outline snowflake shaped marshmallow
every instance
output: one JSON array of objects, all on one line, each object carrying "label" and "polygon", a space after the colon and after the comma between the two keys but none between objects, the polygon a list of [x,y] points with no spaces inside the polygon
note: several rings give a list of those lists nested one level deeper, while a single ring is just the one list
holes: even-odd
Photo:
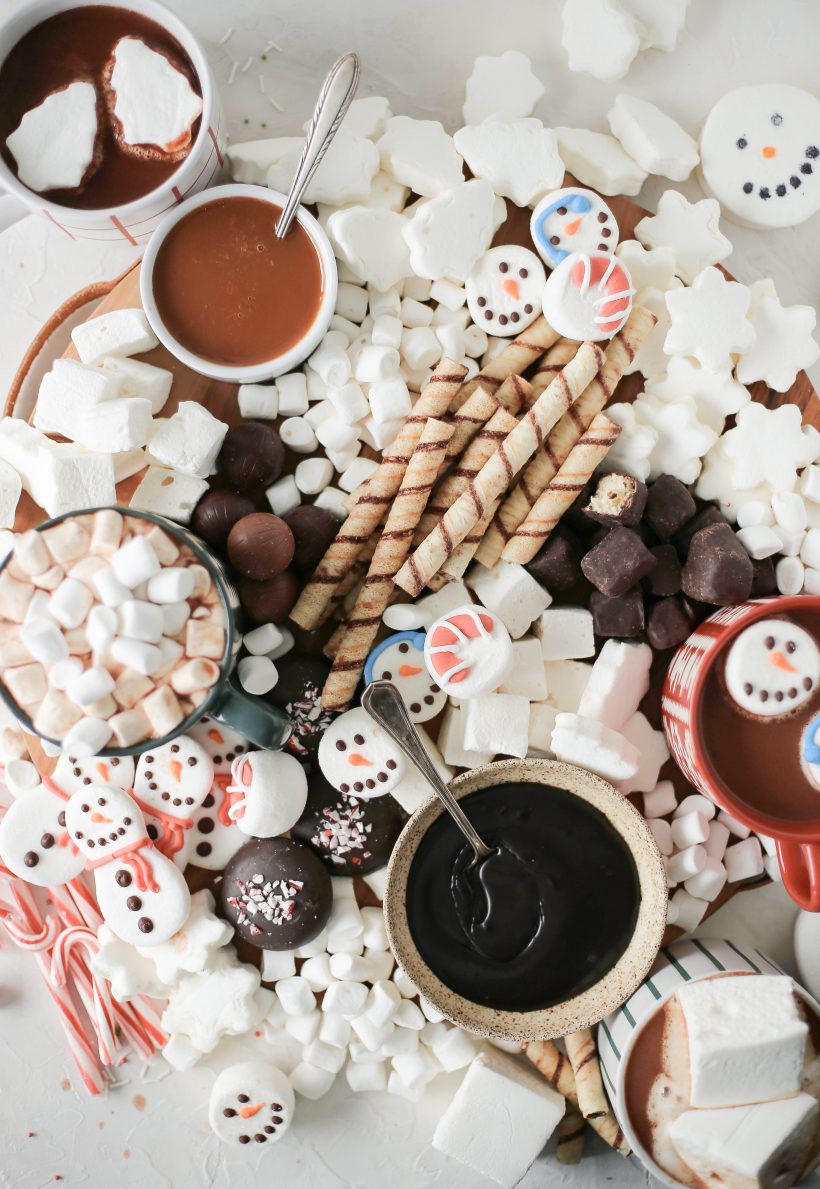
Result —
[{"label": "snowflake shaped marshmallow", "polygon": [[717,433],[699,421],[694,401],[686,398],[672,403],[643,394],[634,401],[635,412],[639,422],[652,428],[658,436],[650,456],[650,479],[655,479],[662,474],[671,474],[686,484],[692,484],[697,478],[701,469],[701,460],[717,439]]},{"label": "snowflake shaped marshmallow", "polygon": [[677,356],[667,360],[667,368],[664,376],[647,384],[646,393],[671,402],[690,397],[695,403],[699,420],[717,432],[721,434],[727,417],[737,414],[751,399],[747,389],[733,377],[730,370],[712,371],[703,367],[693,357]]},{"label": "snowflake shaped marshmallow", "polygon": [[676,261],[674,252],[668,247],[660,247],[648,250],[634,238],[620,242],[615,253],[622,261],[629,271],[636,294],[634,300],[635,304],[643,304],[642,297],[645,290],[654,289],[664,293],[678,284],[675,272]]},{"label": "snowflake shaped marshmallow", "polygon": [[131,945],[117,938],[106,924],[101,924],[97,932],[99,951],[91,958],[91,968],[94,974],[106,979],[110,984],[112,993],[117,1001],[126,1002],[138,995],[144,994],[154,997],[164,997],[168,991],[164,983],[159,977],[154,962]]},{"label": "snowflake shaped marshmallow", "polygon": [[738,413],[736,426],[722,437],[721,442],[724,454],[731,462],[734,485],[740,492],[766,482],[777,490],[786,492],[794,490],[797,482],[797,472],[817,460],[820,449],[820,434],[812,427],[802,425],[801,410],[790,403],[771,410],[756,402],[752,402]]},{"label": "snowflake shaped marshmallow", "polygon": [[668,292],[666,301],[672,324],[663,344],[668,355],[694,356],[704,367],[717,372],[732,366],[732,354],[739,354],[751,348],[755,341],[755,330],[748,318],[750,294],[746,286],[728,280],[716,267],[707,267],[695,277],[691,286]]},{"label": "snowflake shaped marshmallow", "polygon": [[618,79],[626,74],[641,45],[639,24],[613,0],[565,0],[562,16],[562,44],[568,55],[568,66],[571,71],[588,73],[599,79]]},{"label": "snowflake shaped marshmallow", "polygon": [[474,179],[443,191],[420,207],[402,230],[409,249],[412,270],[419,276],[435,280],[444,277],[464,282],[478,260],[488,248],[495,232],[506,216],[505,203],[495,197],[492,185],[484,179]]},{"label": "snowflake shaped marshmallow", "polygon": [[650,475],[650,457],[658,439],[658,434],[654,429],[638,420],[634,404],[617,403],[606,408],[607,416],[620,425],[622,431],[607,456],[602,466],[602,470],[624,472],[644,482]]},{"label": "snowflake shaped marshmallow", "polygon": [[731,243],[719,230],[720,207],[716,200],[707,198],[692,204],[678,191],[668,190],[660,197],[655,216],[646,216],[635,226],[635,237],[649,248],[670,247],[675,254],[677,275],[689,284],[706,267],[727,258],[732,249]]},{"label": "snowflake shaped marshmallow", "polygon": [[[665,348],[665,339],[671,325],[671,320],[667,308],[664,291],[652,288],[644,290],[639,304],[655,315],[657,320],[623,374],[630,375],[639,371],[648,381],[659,379],[665,375],[669,361]],[[677,278],[673,278],[675,287],[680,287],[682,283]]]},{"label": "snowflake shaped marshmallow", "polygon": [[479,56],[475,60],[472,72],[465,85],[465,99],[462,111],[465,124],[479,124],[490,117],[508,120],[529,116],[544,93],[544,85],[533,73],[530,59],[520,51],[509,50],[497,56]]},{"label": "snowflake shaped marshmallow", "polygon": [[197,1049],[204,1053],[212,1051],[224,1034],[240,1035],[255,1027],[263,1015],[256,994],[261,984],[260,972],[255,968],[239,962],[232,949],[221,951],[214,967],[204,972],[186,975],[171,994],[162,1019],[162,1026],[172,1035],[185,1034]]},{"label": "snowflake shaped marshmallow", "polygon": [[560,126],[556,128],[560,155],[567,169],[580,183],[593,189],[604,195],[634,195],[638,193],[647,177],[646,173],[625,151],[615,137],[586,129]]},{"label": "snowflake shaped marshmallow", "polygon": [[483,124],[467,126],[454,133],[454,142],[475,177],[486,179],[492,186],[496,194],[509,198],[519,206],[535,205],[547,192],[561,186],[564,176],[564,164],[558,150],[555,130],[545,128],[537,119],[521,119],[512,122],[490,121]]},{"label": "snowflake shaped marshmallow", "polygon": [[188,919],[183,927],[166,942],[149,948],[137,947],[140,953],[153,959],[158,977],[167,986],[175,986],[183,973],[194,973],[204,971],[212,965],[219,950],[230,942],[234,931],[232,925],[214,915],[214,896],[207,890],[202,890],[191,897],[191,905]]},{"label": "snowflake shaped marshmallow", "polygon": [[363,282],[370,284],[381,291],[385,291],[398,284],[411,272],[409,250],[402,234],[408,220],[400,214],[384,209],[358,205],[335,211],[328,219],[326,229],[337,256],[346,263]]},{"label": "snowflake shaped marshmallow", "polygon": [[731,523],[736,521],[739,507],[755,499],[770,507],[774,489],[766,482],[743,491],[739,490],[735,482],[733,461],[725,452],[724,443],[727,435],[720,437],[703,459],[702,469],[695,488],[696,497],[712,502],[717,502],[722,513]]},{"label": "snowflake shaped marshmallow", "polygon": [[433,197],[442,190],[457,184],[463,180],[462,160],[455,148],[452,138],[438,121],[418,120],[405,116],[394,116],[389,119],[384,133],[377,143],[381,159],[381,168],[398,182],[407,186],[418,195]]},{"label": "snowflake shaped marshmallow", "polygon": [[812,335],[816,325],[816,314],[813,308],[805,305],[783,306],[777,296],[773,283],[766,279],[751,286],[751,304],[749,318],[756,331],[756,340],[751,349],[742,354],[737,364],[736,376],[745,385],[761,380],[770,388],[784,393],[794,384],[798,371],[812,365],[820,355],[820,348]]},{"label": "snowflake shaped marshmallow", "polygon": [[655,0],[620,0],[620,7],[634,18],[639,25],[641,49],[655,48],[666,51],[673,50],[684,23],[689,0],[663,0],[663,4]]}]

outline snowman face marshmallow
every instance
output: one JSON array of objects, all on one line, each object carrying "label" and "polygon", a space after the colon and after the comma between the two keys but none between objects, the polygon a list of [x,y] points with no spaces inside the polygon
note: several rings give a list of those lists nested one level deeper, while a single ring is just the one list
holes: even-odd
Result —
[{"label": "snowman face marshmallow", "polygon": [[544,316],[558,334],[575,341],[601,341],[609,338],[620,330],[630,314],[634,291],[629,273],[619,258],[604,254],[578,254],[568,255],[553,271],[544,286],[542,304]]},{"label": "snowman face marshmallow", "polygon": [[406,764],[402,754],[384,730],[375,723],[363,708],[354,708],[338,717],[323,735],[318,750],[318,758],[321,771],[332,786],[343,793],[352,793],[365,799],[391,792],[402,780],[406,772]]},{"label": "snowman face marshmallow", "polygon": [[445,706],[448,696],[430,677],[425,664],[424,655],[425,632],[400,632],[389,637],[372,652],[365,666],[364,674],[366,683],[381,679],[392,681],[398,689],[414,723],[424,723],[435,717]]},{"label": "snowman face marshmallow", "polygon": [[55,785],[66,794],[70,795],[92,784],[103,784],[127,790],[133,787],[135,774],[135,760],[131,757],[75,757],[62,753],[57,761],[52,778]]},{"label": "snowman face marshmallow", "polygon": [[509,336],[517,334],[531,324],[538,315],[546,274],[539,258],[528,249],[514,245],[503,245],[489,250],[478,261],[466,281],[467,303],[473,321],[487,333],[497,336]]},{"label": "snowman face marshmallow", "polygon": [[539,254],[549,268],[554,268],[570,254],[580,252],[599,252],[614,253],[619,237],[618,225],[611,210],[601,197],[592,191],[580,188],[567,188],[553,192],[542,199],[533,212],[530,224],[531,236]]},{"label": "snowman face marshmallow", "polygon": [[190,818],[194,810],[200,806],[210,790],[213,782],[214,766],[212,759],[201,745],[193,739],[183,735],[166,744],[152,748],[140,756],[137,765],[134,789],[140,800],[166,814],[184,819]]},{"label": "snowman face marshmallow", "polygon": [[218,1076],[213,1086],[209,1102],[209,1122],[214,1133],[224,1142],[244,1145],[253,1142],[260,1144],[278,1142],[291,1126],[295,1103],[293,1090],[286,1075],[275,1066],[266,1062],[252,1061],[231,1066]]},{"label": "snowman face marshmallow", "polygon": [[95,784],[73,794],[66,804],[65,811],[67,830],[72,840],[85,857],[93,861],[104,860],[108,853],[147,840],[144,818],[139,808],[130,796],[122,790],[99,784]]},{"label": "snowman face marshmallow", "polygon": [[706,187],[718,200],[726,213],[747,224],[763,228],[793,226],[807,218],[820,207],[820,101],[812,94],[789,85],[763,85],[740,88],[724,96],[709,113],[701,135],[701,174]]},{"label": "snowman face marshmallow", "polygon": [[66,831],[66,799],[44,784],[24,792],[9,806],[0,824],[0,859],[13,874],[37,886],[58,886],[78,876],[85,866],[85,857],[72,842]]},{"label": "snowman face marshmallow", "polygon": [[756,717],[769,718],[785,715],[804,705],[814,694],[820,682],[820,650],[815,640],[807,631],[785,619],[766,619],[751,625],[740,634],[729,649],[725,666],[725,684],[730,697],[741,709]]}]

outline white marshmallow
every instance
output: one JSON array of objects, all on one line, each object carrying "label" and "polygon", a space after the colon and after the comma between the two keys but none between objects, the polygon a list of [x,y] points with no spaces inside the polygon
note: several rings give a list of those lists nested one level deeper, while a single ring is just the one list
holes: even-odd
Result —
[{"label": "white marshmallow", "polygon": [[754,879],[763,874],[763,856],[759,841],[756,837],[750,837],[727,848],[723,856],[723,860],[727,873],[728,882],[733,883],[743,880]]},{"label": "white marshmallow", "polygon": [[402,997],[399,991],[392,982],[385,980],[378,980],[373,983],[368,996],[364,1014],[377,1027],[381,1027],[389,1023],[393,1022],[401,1002]]},{"label": "white marshmallow", "polygon": [[446,1034],[433,1046],[433,1051],[437,1060],[445,1072],[451,1072],[469,1065],[476,1053],[476,1046],[471,1037],[461,1029],[456,1027],[447,1030]]},{"label": "white marshmallow", "polygon": [[474,566],[467,581],[482,604],[497,615],[514,639],[522,637],[535,619],[544,612],[551,602],[551,597],[521,565],[499,562],[490,570],[483,566]]},{"label": "white marshmallow", "polygon": [[565,1112],[565,1101],[543,1079],[507,1055],[494,1051],[486,1051],[475,1058],[454,1097],[439,1121],[433,1137],[433,1147],[507,1189],[513,1189],[542,1150]]},{"label": "white marshmallow", "polygon": [[165,567],[157,574],[151,577],[148,581],[147,591],[148,599],[154,604],[172,604],[187,600],[193,592],[194,582],[193,576],[187,567]]},{"label": "white marshmallow", "polygon": [[293,1069],[290,1075],[290,1081],[294,1091],[306,1098],[313,1100],[317,1100],[325,1095],[331,1088],[335,1079],[335,1074],[303,1061]]},{"label": "white marshmallow", "polygon": [[490,762],[494,757],[493,753],[483,753],[473,752],[466,749],[464,736],[466,716],[461,708],[449,705],[445,710],[439,732],[438,744],[442,752],[445,762],[453,767],[476,768]]},{"label": "white marshmallow", "polygon": [[318,441],[314,432],[310,425],[303,417],[290,417],[281,422],[279,429],[280,436],[284,444],[295,453],[308,454],[316,450],[318,446]]},{"label": "white marshmallow", "polygon": [[368,990],[363,984],[355,982],[334,982],[326,989],[322,1002],[322,1011],[339,1015],[348,1020],[358,1017],[364,1008],[368,994]]},{"label": "white marshmallow", "polygon": [[271,510],[280,517],[300,506],[301,502],[301,495],[292,475],[282,477],[266,489],[265,494]]},{"label": "white marshmallow", "polygon": [[68,656],[68,647],[63,634],[52,618],[33,618],[25,623],[20,631],[23,644],[32,657],[43,664],[49,666],[66,660]]},{"label": "white marshmallow", "polygon": [[717,820],[724,825],[725,825],[731,834],[739,838],[744,839],[748,838],[751,832],[750,828],[733,817],[724,810],[720,810],[717,815]]},{"label": "white marshmallow", "polygon": [[[432,197],[447,187],[458,184],[462,179],[462,160],[451,139],[438,121],[417,120],[404,116],[396,116],[388,119],[385,131],[377,143],[380,154],[382,170],[415,193],[427,197]],[[383,284],[380,288],[390,288]]]},{"label": "white marshmallow", "polygon": [[632,196],[638,193],[648,174],[624,150],[615,138],[608,135],[579,128],[557,127],[556,131],[560,156],[567,170],[584,186],[588,186],[604,195],[622,195]]},{"label": "white marshmallow", "polygon": [[110,740],[113,733],[111,725],[102,719],[90,717],[83,717],[67,731],[63,738],[63,749],[68,753],[81,758],[98,755],[106,746]]},{"label": "white marshmallow", "polygon": [[241,685],[246,692],[259,696],[266,694],[275,686],[278,680],[278,672],[272,660],[265,656],[251,656],[240,659],[237,668],[237,674]]},{"label": "white marshmallow", "polygon": [[93,600],[92,594],[85,585],[75,579],[65,578],[50,597],[48,607],[49,613],[63,628],[72,628],[77,627],[85,620]]},{"label": "white marshmallow", "polygon": [[525,758],[528,747],[529,707],[527,698],[506,694],[495,694],[491,693],[468,699],[462,708],[464,716],[464,746],[466,750],[482,754],[505,755]]},{"label": "white marshmallow", "polygon": [[738,538],[752,558],[760,560],[779,552],[781,548],[781,542],[780,538],[773,528],[762,525],[752,525],[741,529],[737,533]]},{"label": "white marshmallow", "polygon": [[216,459],[228,429],[227,425],[213,416],[205,407],[194,401],[184,401],[179,404],[177,411],[152,438],[148,446],[149,453],[160,463],[195,478],[204,479],[213,472]]},{"label": "white marshmallow", "polygon": [[[379,169],[379,154],[372,142],[365,138],[352,135],[342,126],[329,147],[305,191],[305,201],[343,206],[350,203],[366,201],[370,195],[373,179]],[[283,143],[292,145],[269,167],[265,180],[267,185],[275,189],[287,191],[296,170],[303,146],[302,138],[283,138]]]},{"label": "white marshmallow", "polygon": [[[159,344],[152,331],[143,310],[138,308],[113,310],[81,323],[72,330],[71,337],[81,361],[86,364],[97,364],[107,356],[130,356],[151,350]],[[117,369],[112,367],[113,374],[117,375]],[[128,374],[120,371],[121,377]]]},{"label": "white marshmallow", "polygon": [[77,657],[68,657],[64,660],[58,661],[49,670],[49,682],[56,690],[66,691],[71,683],[83,670],[82,662]]},{"label": "white marshmallow", "polygon": [[111,655],[117,662],[135,670],[145,676],[150,676],[162,665],[163,657],[159,648],[154,644],[125,637],[119,637],[111,644]]},{"label": "white marshmallow", "polygon": [[670,922],[674,924],[688,934],[692,933],[701,922],[709,906],[709,902],[691,895],[685,888],[681,887],[675,892],[669,903],[672,913]]},{"label": "white marshmallow", "polygon": [[578,764],[613,782],[626,780],[637,772],[640,760],[640,753],[623,735],[590,719],[582,718],[576,714],[562,712],[557,715],[551,741],[553,751],[556,757],[567,762]]},{"label": "white marshmallow", "polygon": [[441,346],[434,330],[429,327],[416,327],[403,332],[401,346],[402,357],[409,368],[413,370],[432,367],[441,358]]},{"label": "white marshmallow", "polygon": [[727,827],[721,821],[711,821],[709,825],[709,836],[704,845],[709,858],[713,858],[718,860],[722,860],[726,850],[730,833]]},{"label": "white marshmallow", "polygon": [[373,383],[393,379],[398,374],[400,363],[399,354],[394,348],[383,346],[378,346],[371,344],[363,347],[356,362],[355,371],[356,380],[362,383]]},{"label": "white marshmallow", "polygon": [[[409,249],[411,268],[419,276],[436,280],[445,278],[464,282],[481,256],[489,247],[495,232],[505,216],[504,203],[499,203],[489,181],[476,178],[466,182],[462,181],[443,191],[419,208],[406,224],[403,233]],[[432,310],[425,306],[427,313],[423,315],[425,326],[432,320]],[[403,302],[402,319],[406,325],[413,325],[406,321]]]},{"label": "white marshmallow", "polygon": [[110,565],[116,579],[131,590],[155,576],[160,570],[160,564],[154,549],[144,536],[136,535],[119,548],[110,558]]},{"label": "white marshmallow", "polygon": [[534,634],[541,640],[542,653],[545,660],[576,659],[594,655],[595,651],[592,615],[586,609],[569,607],[544,610],[536,621],[534,627]]},{"label": "white marshmallow", "polygon": [[649,819],[647,823],[660,852],[664,857],[668,857],[672,855],[674,849],[674,845],[672,839],[672,833],[670,824],[661,818]]},{"label": "white marshmallow", "polygon": [[307,495],[315,495],[329,485],[333,477],[333,466],[329,460],[317,457],[304,460],[297,465],[294,475],[295,482],[299,491]]},{"label": "white marshmallow", "polygon": [[628,155],[649,174],[664,176],[676,181],[684,181],[700,161],[696,142],[676,122],[653,104],[643,99],[622,93],[618,95],[607,116],[610,129]]},{"label": "white marshmallow", "polygon": [[678,818],[692,812],[696,812],[702,816],[710,823],[717,813],[717,807],[710,799],[701,794],[690,794],[677,804],[674,810],[674,817]]},{"label": "white marshmallow", "polygon": [[315,506],[327,509],[342,522],[347,516],[347,510],[345,502],[346,497],[344,492],[335,487],[328,487],[318,494],[314,502]]},{"label": "white marshmallow", "polygon": [[136,360],[115,355],[105,355],[99,363],[104,373],[114,376],[120,383],[120,395],[124,397],[135,397],[149,400],[153,416],[159,414],[168,399],[173,381],[173,372]]},{"label": "white marshmallow", "polygon": [[[351,371],[351,364],[344,347],[341,343],[328,342],[327,337],[309,359],[309,365],[327,386],[340,387],[350,379]],[[304,407],[292,411],[302,413],[307,411],[307,389],[305,389]]]},{"label": "white marshmallow", "polygon": [[304,1015],[314,1010],[316,1006],[315,997],[306,979],[298,975],[276,981],[275,988],[277,996],[286,1014],[290,1016]]},{"label": "white marshmallow", "polygon": [[306,959],[301,967],[300,974],[307,982],[313,992],[325,991],[335,980],[329,969],[329,957],[327,953],[320,953]]},{"label": "white marshmallow", "polygon": [[684,849],[679,851],[666,861],[665,866],[669,880],[675,884],[680,883],[702,872],[706,865],[708,856],[704,847],[699,844],[694,844]]},{"label": "white marshmallow", "polygon": [[359,383],[351,381],[338,388],[329,388],[328,399],[333,407],[338,418],[349,425],[354,425],[368,415],[370,407]]},{"label": "white marshmallow", "polygon": [[0,423],[0,458],[15,469],[21,477],[23,487],[50,517],[91,507],[99,507],[116,504],[112,456],[82,450],[73,444],[53,442],[20,418],[5,417]]},{"label": "white marshmallow", "polygon": [[245,634],[243,638],[243,644],[251,655],[256,656],[269,654],[283,642],[283,630],[270,622],[253,629]]},{"label": "white marshmallow", "polygon": [[717,859],[707,855],[706,864],[701,872],[685,881],[685,889],[693,896],[711,902],[715,900],[722,890],[727,880],[727,874],[724,865]]},{"label": "white marshmallow", "polygon": [[685,1017],[689,1045],[691,1106],[704,1108],[736,1106],[794,1094],[799,1091],[808,1026],[798,1012],[791,980],[784,976],[756,975],[697,980],[680,986],[677,994]]},{"label": "white marshmallow", "polygon": [[328,221],[327,231],[338,256],[352,268],[360,280],[381,290],[389,290],[410,273],[409,251],[401,233],[406,222],[404,216],[385,209],[353,206],[333,212]]},{"label": "white marshmallow", "polygon": [[510,199],[520,206],[533,206],[549,191],[562,185],[565,169],[554,129],[544,127],[538,119],[520,119],[507,122],[493,120],[477,125],[467,126],[456,132],[454,139],[458,151],[462,153],[473,175],[490,183],[496,194]]},{"label": "white marshmallow", "polygon": [[339,485],[343,491],[352,493],[358,490],[372,475],[378,468],[378,464],[373,460],[362,457],[356,457],[349,465],[340,476]]},{"label": "white marshmallow", "polygon": [[777,564],[775,571],[776,580],[778,591],[784,595],[797,595],[803,590],[805,578],[805,569],[802,562],[798,558],[786,556],[782,558]]},{"label": "white marshmallow", "polygon": [[345,1075],[349,1087],[355,1092],[385,1092],[387,1087],[387,1064],[383,1061],[379,1060],[374,1062],[362,1063],[349,1063],[346,1068]]},{"label": "white marshmallow", "polygon": [[475,59],[472,71],[465,85],[465,99],[462,112],[466,124],[479,124],[489,119],[519,118],[529,116],[538,100],[544,93],[544,86],[533,73],[530,59],[521,52],[509,50],[498,56],[480,56]]},{"label": "white marshmallow", "polygon": [[545,703],[531,703],[528,730],[528,755],[538,757],[552,757],[551,738],[555,725],[557,713],[556,709]]},{"label": "white marshmallow", "polygon": [[636,712],[622,728],[623,737],[637,749],[640,755],[640,761],[637,772],[620,784],[619,789],[622,793],[646,792],[656,787],[661,769],[670,757],[663,732],[654,730],[644,714]]},{"label": "white marshmallow", "polygon": [[241,384],[238,391],[238,402],[240,414],[246,419],[274,419],[279,413],[279,393],[276,385],[268,384]]},{"label": "white marshmallow", "polygon": [[93,575],[92,584],[97,595],[104,604],[109,607],[117,607],[131,597],[131,591],[118,579],[110,566],[106,566]]},{"label": "white marshmallow", "polygon": [[530,637],[512,642],[513,663],[509,674],[498,688],[499,693],[517,695],[527,698],[530,702],[542,702],[546,700],[548,692],[546,674],[539,640]]},{"label": "white marshmallow", "polygon": [[152,512],[186,525],[198,501],[209,488],[206,481],[170,468],[150,465],[131,498],[129,506],[138,510]]},{"label": "white marshmallow", "polygon": [[[638,708],[649,687],[649,674],[652,658],[652,649],[646,644],[636,644],[608,639],[594,664],[577,711],[583,716],[596,719],[615,730],[621,729]],[[541,619],[561,613],[557,610],[545,612]]]},{"label": "white marshmallow", "polygon": [[118,607],[118,615],[121,635],[154,644],[158,643],[163,635],[164,620],[161,609],[151,603],[139,600],[129,599]]},{"label": "white marshmallow", "polygon": [[112,692],[114,688],[114,679],[106,668],[99,666],[93,666],[86,669],[69,685],[67,692],[70,699],[76,704],[85,708],[90,706]]},{"label": "white marshmallow", "polygon": [[315,1039],[305,1046],[303,1055],[304,1061],[313,1066],[333,1074],[338,1073],[344,1065],[346,1060],[346,1052],[338,1047],[329,1045],[319,1039]]},{"label": "white marshmallow", "polygon": [[114,114],[125,144],[155,146],[172,153],[180,142],[185,143],[186,135],[202,111],[202,99],[193,89],[186,75],[163,54],[151,48],[138,37],[123,37],[115,44],[113,56],[114,62],[110,83],[114,96]]},{"label": "white marshmallow", "polygon": [[17,126],[6,139],[7,146],[16,161],[19,180],[35,192],[42,192],[55,188],[72,189],[80,185],[94,160],[98,134],[97,100],[94,86],[88,82],[77,81],[53,91],[39,104],[25,113]]},{"label": "white marshmallow", "polygon": [[695,810],[675,817],[671,826],[671,835],[675,847],[681,850],[706,842],[709,836],[709,820]]}]

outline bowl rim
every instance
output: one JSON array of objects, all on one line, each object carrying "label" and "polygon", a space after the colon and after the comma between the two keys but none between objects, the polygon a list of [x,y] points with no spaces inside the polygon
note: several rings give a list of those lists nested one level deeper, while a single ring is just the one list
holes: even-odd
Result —
[{"label": "bowl rim", "polygon": [[410,867],[422,837],[445,810],[436,796],[425,801],[406,824],[393,850],[388,867],[384,900],[384,913],[388,940],[397,962],[419,990],[419,994],[451,1022],[483,1038],[524,1043],[561,1037],[572,1031],[593,1026],[623,1004],[643,981],[659,952],[666,927],[668,888],[663,861],[648,825],[633,804],[606,781],[584,769],[558,761],[542,759],[510,759],[489,764],[462,774],[449,785],[457,800],[478,790],[513,781],[541,784],[570,792],[600,811],[621,836],[632,855],[639,881],[638,913],[630,942],[614,966],[589,989],[553,1006],[526,1012],[502,1010],[476,1003],[453,991],[432,971],[419,952],[412,937],[406,911],[406,886]]},{"label": "bowl rim", "polygon": [[145,314],[154,332],[169,352],[178,360],[196,372],[217,380],[239,383],[251,383],[281,375],[302,363],[320,343],[326,333],[335,309],[338,289],[338,276],[335,256],[328,236],[317,220],[303,205],[298,206],[295,217],[310,237],[320,259],[324,281],[324,289],[317,314],[304,336],[284,352],[261,362],[243,366],[217,363],[199,356],[177,340],[167,327],[155,300],[153,289],[153,276],[157,258],[167,236],[174,226],[194,210],[211,203],[236,197],[253,198],[281,208],[287,203],[287,196],[281,192],[261,185],[246,183],[226,183],[210,187],[186,198],[163,217],[148,241],[140,267],[140,297]]}]

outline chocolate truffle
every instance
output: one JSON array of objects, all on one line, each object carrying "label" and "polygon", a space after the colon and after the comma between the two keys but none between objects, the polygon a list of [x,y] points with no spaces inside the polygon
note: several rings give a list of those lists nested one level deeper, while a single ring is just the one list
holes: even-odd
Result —
[{"label": "chocolate truffle", "polygon": [[672,540],[681,557],[685,558],[694,535],[702,529],[714,524],[730,525],[728,521],[717,506],[711,504],[704,507],[675,534]]},{"label": "chocolate truffle", "polygon": [[315,754],[322,734],[330,724],[335,715],[321,708],[321,692],[331,668],[330,662],[323,657],[307,656],[297,652],[289,652],[277,661],[278,680],[267,699],[289,716],[293,725],[293,732],[286,746],[297,758],[304,759]]},{"label": "chocolate truffle", "polygon": [[272,425],[256,421],[249,421],[232,428],[227,433],[217,460],[217,466],[227,484],[243,492],[257,492],[275,482],[280,476],[285,461],[285,449],[277,431]]},{"label": "chocolate truffle", "polygon": [[618,597],[608,597],[596,590],[592,592],[589,602],[589,609],[593,618],[593,629],[595,634],[602,637],[631,638],[639,634],[644,629],[644,606],[642,594],[639,589],[634,589]]},{"label": "chocolate truffle", "polygon": [[581,571],[581,561],[585,547],[575,533],[568,529],[562,524],[548,539],[526,568],[531,574],[551,595],[564,594],[573,594],[580,586],[589,589],[588,584]]},{"label": "chocolate truffle", "polygon": [[611,598],[625,594],[655,567],[656,561],[650,550],[646,547],[638,534],[631,529],[617,527],[612,529],[602,541],[594,546],[586,555],[581,564],[582,571],[599,592]]},{"label": "chocolate truffle", "polygon": [[743,602],[750,597],[754,575],[754,571],[751,559],[743,546],[728,524],[714,524],[697,532],[691,542],[682,575],[682,589],[686,595],[699,601],[720,606]]},{"label": "chocolate truffle", "polygon": [[218,890],[222,912],[234,926],[239,936],[252,945],[261,949],[286,950],[297,948],[316,937],[328,920],[332,904],[332,887],[330,877],[324,865],[310,849],[299,842],[283,837],[249,840],[235,853],[226,866]]},{"label": "chocolate truffle", "polygon": [[362,799],[338,792],[327,781],[318,769],[310,778],[308,800],[304,813],[292,830],[293,836],[313,850],[334,875],[364,874],[387,864],[403,824],[404,816],[398,803],[390,796]]},{"label": "chocolate truffle", "polygon": [[651,607],[647,619],[647,637],[652,647],[656,650],[670,649],[682,643],[689,635],[694,625],[694,615],[684,600],[678,597],[663,598]]},{"label": "chocolate truffle", "polygon": [[313,505],[302,505],[286,514],[283,518],[293,534],[295,545],[293,564],[300,571],[312,571],[324,555],[337,533],[340,522],[329,510]]},{"label": "chocolate truffle", "polygon": [[227,543],[228,555],[231,563],[242,575],[255,581],[265,581],[283,572],[290,564],[293,557],[295,544],[293,534],[283,519],[271,513],[254,512],[240,519],[229,532]]},{"label": "chocolate truffle", "polygon": [[299,579],[293,570],[286,570],[281,573],[264,581],[256,581],[246,578],[240,580],[238,586],[239,597],[246,614],[253,622],[258,624],[283,622],[298,598],[300,587]]},{"label": "chocolate truffle", "polygon": [[681,564],[674,546],[668,543],[652,547],[651,552],[657,561],[654,568],[644,580],[645,586],[648,592],[658,597],[666,597],[676,594],[681,588]]},{"label": "chocolate truffle", "polygon": [[639,523],[647,501],[648,489],[644,483],[627,474],[612,472],[600,477],[589,500],[583,507],[583,512],[591,519],[605,525],[612,526],[634,527]]},{"label": "chocolate truffle", "polygon": [[646,522],[661,540],[667,540],[680,530],[684,525],[696,513],[696,505],[693,497],[686,486],[672,475],[661,475],[649,488],[644,517]]},{"label": "chocolate truffle", "polygon": [[222,489],[209,491],[201,498],[193,512],[191,524],[192,529],[209,544],[218,549],[224,548],[229,532],[240,519],[254,512],[254,503],[249,497],[230,490]]}]

